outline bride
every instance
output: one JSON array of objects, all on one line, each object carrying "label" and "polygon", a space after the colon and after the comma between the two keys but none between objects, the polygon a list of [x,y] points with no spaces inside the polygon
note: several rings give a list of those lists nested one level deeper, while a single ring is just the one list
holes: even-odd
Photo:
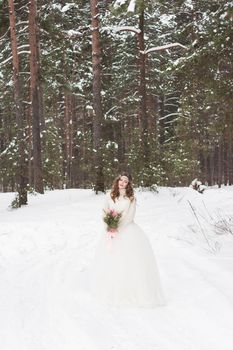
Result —
[{"label": "bride", "polygon": [[130,306],[153,307],[157,305],[164,305],[164,299],[156,260],[152,249],[148,239],[143,231],[134,221],[136,206],[136,200],[132,186],[132,177],[127,173],[123,173],[114,180],[111,192],[107,194],[105,204],[103,208],[105,212],[110,209],[121,214],[120,221],[117,230],[113,236],[107,231],[107,227],[97,246],[94,260],[91,281],[91,292],[93,296],[99,303],[108,304],[116,306]]}]

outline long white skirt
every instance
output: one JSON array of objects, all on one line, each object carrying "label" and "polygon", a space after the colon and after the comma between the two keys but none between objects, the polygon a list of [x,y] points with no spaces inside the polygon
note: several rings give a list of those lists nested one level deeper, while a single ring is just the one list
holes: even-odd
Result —
[{"label": "long white skirt", "polygon": [[90,282],[91,293],[98,303],[104,304],[108,304],[116,306],[128,306],[153,307],[165,304],[163,293],[160,280],[159,273],[155,257],[149,241],[147,237],[141,228],[133,222],[122,228],[118,232],[115,238],[109,238],[107,233],[103,234],[97,246],[93,263]]}]

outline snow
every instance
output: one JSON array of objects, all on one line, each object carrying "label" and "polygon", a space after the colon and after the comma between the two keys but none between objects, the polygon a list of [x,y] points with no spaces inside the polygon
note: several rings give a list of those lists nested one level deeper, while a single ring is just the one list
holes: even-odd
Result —
[{"label": "snow", "polygon": [[133,32],[137,34],[140,34],[141,32],[141,30],[133,26],[116,26],[111,28],[113,29],[111,30],[115,30],[116,32],[125,31]]},{"label": "snow", "polygon": [[172,22],[173,21],[174,21],[175,16],[170,14],[163,14],[159,16],[159,20],[164,26],[167,25],[165,26],[170,26]]},{"label": "snow", "polygon": [[66,12],[68,11],[73,7],[77,5],[74,3],[67,3],[66,5],[61,8],[61,12]]},{"label": "snow", "polygon": [[116,0],[114,4],[114,7],[118,7],[123,5],[128,1],[126,0]]},{"label": "snow", "polygon": [[9,144],[0,154],[0,156],[2,156],[6,154],[7,154],[7,153],[10,149],[15,147],[16,143],[16,139],[13,139]]},{"label": "snow", "polygon": [[193,1],[191,0],[186,0],[185,3],[185,5],[188,9],[193,10],[194,6],[193,5]]},{"label": "snow", "polygon": [[116,0],[114,4],[114,7],[117,8],[121,7],[123,5],[128,2],[128,5],[127,12],[131,12],[133,13],[135,12],[136,4],[136,0],[129,0],[129,3],[128,0]]},{"label": "snow", "polygon": [[131,0],[129,4],[128,9],[127,11],[130,12],[134,12],[135,10],[136,4],[136,0]]},{"label": "snow", "polygon": [[[0,193],[0,274],[1,278],[0,295],[0,329],[1,349],[6,350],[110,350],[142,350],[206,350],[233,349],[233,330],[232,326],[233,310],[233,234],[216,234],[216,225],[223,217],[232,227],[233,209],[233,187],[209,188],[202,195],[189,188],[170,188],[158,187],[158,193],[136,190],[138,202],[135,221],[145,230],[156,255],[167,300],[166,306],[150,309],[137,308],[121,309],[100,306],[94,303],[88,292],[88,272],[93,260],[95,248],[102,231],[101,213],[105,195],[96,196],[92,190],[74,189],[49,191],[42,195],[29,195],[29,206],[11,211],[8,206],[14,198],[14,193]],[[195,219],[194,210],[199,221]]]},{"label": "snow", "polygon": [[67,34],[69,37],[76,36],[82,36],[83,35],[81,31],[80,33],[80,31],[71,29],[72,30],[68,30],[67,33]]},{"label": "snow", "polygon": [[112,148],[112,147],[116,149],[118,149],[118,144],[115,142],[109,140],[108,142],[107,140],[106,147],[107,149]]},{"label": "snow", "polygon": [[145,51],[140,51],[145,54],[146,54],[156,51],[167,49],[169,49],[169,48],[178,46],[184,49],[186,49],[188,48],[179,43],[172,43],[170,44],[169,44],[161,46],[153,47]]}]

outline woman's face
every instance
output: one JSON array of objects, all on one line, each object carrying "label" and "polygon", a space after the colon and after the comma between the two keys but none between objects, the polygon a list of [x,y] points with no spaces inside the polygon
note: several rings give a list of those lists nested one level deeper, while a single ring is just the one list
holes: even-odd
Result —
[{"label": "woman's face", "polygon": [[125,189],[127,186],[129,182],[128,178],[126,177],[128,176],[121,176],[119,180],[118,185],[119,189]]}]

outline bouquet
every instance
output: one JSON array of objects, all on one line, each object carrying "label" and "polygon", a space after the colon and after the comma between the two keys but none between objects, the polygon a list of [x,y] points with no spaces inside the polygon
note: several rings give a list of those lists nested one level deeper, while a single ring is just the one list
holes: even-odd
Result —
[{"label": "bouquet", "polygon": [[105,215],[103,218],[104,221],[107,225],[107,231],[110,237],[110,238],[114,238],[117,232],[117,227],[118,229],[120,219],[122,215],[123,214],[116,211],[117,210],[110,209],[106,211],[104,209]]}]

